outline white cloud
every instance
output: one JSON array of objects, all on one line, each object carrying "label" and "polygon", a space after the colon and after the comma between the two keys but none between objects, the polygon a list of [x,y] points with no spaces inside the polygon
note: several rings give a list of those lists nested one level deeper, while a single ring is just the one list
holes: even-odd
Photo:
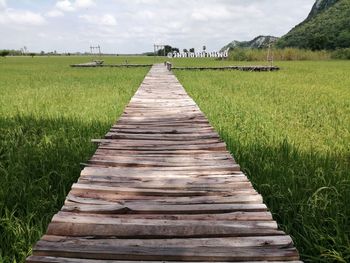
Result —
[{"label": "white cloud", "polygon": [[56,3],[55,7],[60,10],[66,12],[71,12],[75,11],[79,9],[87,8],[95,5],[95,4],[94,0],[77,0],[73,1],[69,0],[60,0]]},{"label": "white cloud", "polygon": [[6,9],[6,0],[0,0],[0,11]]},{"label": "white cloud", "polygon": [[25,26],[30,25],[36,26],[45,24],[46,22],[45,18],[41,15],[40,14],[29,11],[16,10],[12,9],[6,9],[4,12],[0,13],[0,24],[9,25],[21,25]]},{"label": "white cloud", "polygon": [[60,0],[56,3],[55,7],[60,10],[67,12],[70,12],[75,10],[75,8],[72,3],[68,0]]},{"label": "white cloud", "polygon": [[60,17],[64,16],[64,13],[62,11],[54,9],[55,10],[52,10],[46,13],[46,16],[49,17]]},{"label": "white cloud", "polygon": [[208,6],[206,7],[195,8],[192,14],[192,18],[199,21],[217,20],[221,20],[229,18],[235,15],[231,14],[228,9],[224,6]]},{"label": "white cloud", "polygon": [[106,14],[101,16],[93,15],[80,15],[79,17],[89,23],[89,24],[107,26],[113,26],[117,25],[117,22],[114,16],[110,14]]},{"label": "white cloud", "polygon": [[78,8],[87,8],[95,5],[95,4],[93,0],[76,0],[74,4],[75,7]]},{"label": "white cloud", "polygon": [[235,5],[229,6],[216,4],[212,6],[208,5],[207,6],[195,7],[192,12],[191,16],[194,20],[201,21],[207,21],[212,22],[216,20],[218,21],[231,20],[235,20],[240,19],[243,17],[254,17],[255,19],[262,16],[263,12],[254,6],[252,5],[247,6],[239,5]]}]

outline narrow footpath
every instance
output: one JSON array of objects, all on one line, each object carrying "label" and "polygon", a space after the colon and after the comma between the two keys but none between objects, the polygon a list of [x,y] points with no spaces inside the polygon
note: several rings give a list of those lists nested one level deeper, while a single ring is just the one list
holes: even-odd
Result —
[{"label": "narrow footpath", "polygon": [[291,238],[278,228],[262,199],[227,150],[225,145],[196,104],[188,95],[175,76],[164,65],[156,64],[151,69],[117,123],[110,130],[103,139],[93,140],[100,145],[82,172],[78,182],[73,185],[62,208],[53,218],[46,233],[33,249],[33,255],[27,258],[28,263],[50,262],[65,263],[76,263],[80,262],[95,263],[107,262],[114,263],[135,263],[141,261],[163,262],[167,261],[210,262],[300,262],[298,252],[294,247]]}]

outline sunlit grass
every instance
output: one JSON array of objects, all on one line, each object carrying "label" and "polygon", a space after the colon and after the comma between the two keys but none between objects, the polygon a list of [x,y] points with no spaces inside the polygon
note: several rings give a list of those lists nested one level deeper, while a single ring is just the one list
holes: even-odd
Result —
[{"label": "sunlit grass", "polygon": [[[350,262],[350,256],[350,87],[350,62],[312,62],[278,62],[283,70],[276,72],[202,71],[176,71],[176,75],[227,143],[230,150],[249,177],[258,191],[262,194],[266,203],[283,229],[292,236],[304,260],[312,262]],[[179,61],[188,65],[198,64],[193,61]],[[218,63],[209,60],[208,64]]]},{"label": "sunlit grass", "polygon": [[[0,222],[0,262],[22,262],[29,253],[33,243],[37,241],[46,230],[47,225],[54,213],[59,210],[73,182],[79,177],[80,163],[85,161],[93,154],[95,147],[90,143],[90,139],[103,136],[121,113],[147,72],[149,68],[127,69],[106,68],[100,69],[74,69],[69,67],[69,63],[87,62],[87,58],[12,58],[0,59]],[[108,58],[112,61],[116,58]]]},{"label": "sunlit grass", "polygon": [[[350,200],[350,63],[345,61],[332,61],[316,62],[306,61],[302,62],[275,62],[282,70],[278,72],[195,71],[175,71],[176,75],[213,124],[268,205],[281,227],[292,236],[305,261],[316,262],[350,262],[350,208],[348,204]],[[121,113],[147,72],[147,68],[126,69],[118,68],[97,68],[89,69],[69,68],[69,64],[91,61],[91,57],[57,57],[11,58],[0,59],[0,262],[21,262],[29,254],[32,244],[41,237],[54,213],[59,210],[72,183],[79,177],[80,163],[85,162],[95,150],[89,139],[102,137]],[[213,59],[173,59],[174,66],[196,66],[266,64],[266,62],[246,62],[220,61]],[[167,58],[137,57],[103,57],[106,63],[144,63],[163,62]]]}]

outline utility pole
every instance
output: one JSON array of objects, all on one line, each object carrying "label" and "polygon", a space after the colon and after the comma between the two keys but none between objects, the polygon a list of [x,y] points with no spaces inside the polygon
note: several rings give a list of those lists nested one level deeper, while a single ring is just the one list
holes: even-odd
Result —
[{"label": "utility pole", "polygon": [[273,55],[272,46],[272,42],[270,41],[268,45],[267,61],[269,63],[272,68],[273,65],[273,59],[274,59]]},{"label": "utility pole", "polygon": [[154,60],[156,59],[157,53],[159,50],[163,49],[163,55],[166,56],[166,54],[165,45],[155,44],[154,45]]},{"label": "utility pole", "polygon": [[96,46],[90,46],[90,52],[92,56],[98,54],[99,56],[103,55],[101,53],[101,49],[100,45]]}]

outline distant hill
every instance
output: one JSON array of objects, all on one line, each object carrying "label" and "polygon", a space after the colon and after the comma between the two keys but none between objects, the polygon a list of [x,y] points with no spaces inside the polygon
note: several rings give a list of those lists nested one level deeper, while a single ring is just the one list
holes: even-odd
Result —
[{"label": "distant hill", "polygon": [[328,49],[345,48],[350,47],[350,0],[317,0],[307,18],[279,40],[277,42],[277,47],[293,47],[317,50]]},{"label": "distant hill", "polygon": [[229,49],[240,48],[257,48],[255,49],[267,48],[269,44],[277,41],[278,39],[277,37],[271,36],[259,36],[250,41],[239,41],[235,40],[231,42],[222,48],[221,51],[223,51],[229,48]]}]

